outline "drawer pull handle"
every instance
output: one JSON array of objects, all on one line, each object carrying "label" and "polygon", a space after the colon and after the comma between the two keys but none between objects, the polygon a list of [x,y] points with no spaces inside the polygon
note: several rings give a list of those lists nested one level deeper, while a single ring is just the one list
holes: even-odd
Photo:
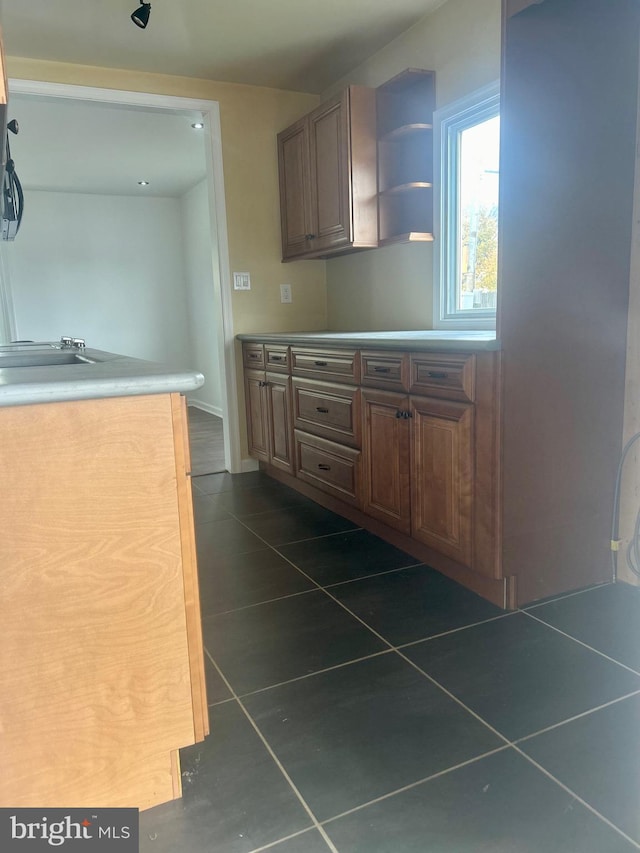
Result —
[{"label": "drawer pull handle", "polygon": [[273,355],[275,356],[271,356],[271,361],[275,361],[280,362],[284,360],[284,357],[282,356],[277,356]]},{"label": "drawer pull handle", "polygon": [[249,354],[249,358],[253,360],[257,360],[260,359],[260,355],[258,353],[252,352],[250,353]]},{"label": "drawer pull handle", "polygon": [[375,366],[373,371],[380,373],[388,373],[390,372],[390,368],[388,367]]},{"label": "drawer pull handle", "polygon": [[314,361],[314,365],[317,366],[321,367],[325,367],[327,366],[327,362],[325,361]]},{"label": "drawer pull handle", "polygon": [[331,466],[326,464],[319,463],[318,465],[318,469],[325,471],[329,471],[331,470]]},{"label": "drawer pull handle", "polygon": [[448,378],[448,373],[440,371],[428,371],[427,375],[431,378],[438,379],[444,379]]},{"label": "drawer pull handle", "polygon": [[325,407],[322,407],[318,406],[317,408],[316,406],[316,411],[324,414],[329,413],[329,409]]}]

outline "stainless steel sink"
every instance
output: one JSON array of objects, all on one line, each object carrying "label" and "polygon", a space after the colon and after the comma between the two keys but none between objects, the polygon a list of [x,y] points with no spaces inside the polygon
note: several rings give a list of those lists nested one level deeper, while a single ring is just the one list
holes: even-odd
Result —
[{"label": "stainless steel sink", "polygon": [[94,360],[81,353],[73,351],[60,351],[52,348],[48,350],[44,349],[27,351],[23,350],[19,352],[9,350],[0,352],[0,369],[8,368],[41,367],[80,364],[95,364]]}]

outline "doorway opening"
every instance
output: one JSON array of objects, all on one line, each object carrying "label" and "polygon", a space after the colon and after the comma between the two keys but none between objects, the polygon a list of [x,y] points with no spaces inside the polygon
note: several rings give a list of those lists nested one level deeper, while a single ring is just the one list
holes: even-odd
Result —
[{"label": "doorway opening", "polygon": [[[219,109],[217,102],[142,93],[10,79],[9,113],[24,113],[21,130],[11,150],[27,194],[24,224],[15,244],[4,244],[0,261],[0,301],[4,339],[57,337],[61,334],[81,335],[94,347],[201,371],[207,381],[188,401],[193,418],[217,420],[216,470],[241,471],[236,377]],[[57,236],[46,239],[57,222]],[[39,132],[32,132],[36,112]],[[73,122],[71,137],[64,129]]]}]

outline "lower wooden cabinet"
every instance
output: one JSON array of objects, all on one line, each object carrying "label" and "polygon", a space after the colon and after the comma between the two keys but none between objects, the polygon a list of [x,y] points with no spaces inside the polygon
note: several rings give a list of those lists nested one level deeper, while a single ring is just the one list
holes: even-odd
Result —
[{"label": "lower wooden cabinet", "polygon": [[469,567],[473,566],[473,542],[474,456],[473,441],[474,409],[473,405],[432,398],[410,397],[411,465],[411,536]]},{"label": "lower wooden cabinet", "polygon": [[249,450],[251,455],[289,473],[294,473],[294,459],[291,396],[291,377],[248,368],[245,372],[245,395],[247,415],[247,431]]},{"label": "lower wooden cabinet", "polygon": [[[271,468],[296,477],[289,483],[317,500],[500,605],[513,606],[516,591],[512,579],[503,578],[499,546],[500,456],[498,401],[500,353],[417,352],[320,350],[295,346],[291,350],[291,377],[249,368],[260,356],[253,341],[245,355],[245,378],[250,453]],[[344,377],[336,375],[335,364],[345,365]]]},{"label": "lower wooden cabinet", "polygon": [[296,465],[298,478],[351,505],[361,507],[361,474],[360,467],[361,451],[297,430],[295,434],[296,450]]},{"label": "lower wooden cabinet", "polygon": [[364,428],[363,452],[364,456],[364,512],[469,567],[472,563],[473,478],[473,406],[434,398],[423,398],[388,392],[365,389],[363,393]]},{"label": "lower wooden cabinet", "polygon": [[409,413],[409,399],[407,395],[372,389],[362,389],[363,427],[364,511],[369,515],[406,534],[411,533],[410,446],[409,420],[402,415]]}]

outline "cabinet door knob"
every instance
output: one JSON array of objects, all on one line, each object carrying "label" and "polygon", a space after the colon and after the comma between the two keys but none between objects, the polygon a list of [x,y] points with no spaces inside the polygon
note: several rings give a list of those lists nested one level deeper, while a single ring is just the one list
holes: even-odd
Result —
[{"label": "cabinet door knob", "polygon": [[310,240],[315,239],[315,237],[316,235],[309,233],[310,234],[305,234],[305,238],[306,240]]},{"label": "cabinet door knob", "polygon": [[261,387],[267,387],[269,382],[261,380],[258,382],[258,386]]}]

